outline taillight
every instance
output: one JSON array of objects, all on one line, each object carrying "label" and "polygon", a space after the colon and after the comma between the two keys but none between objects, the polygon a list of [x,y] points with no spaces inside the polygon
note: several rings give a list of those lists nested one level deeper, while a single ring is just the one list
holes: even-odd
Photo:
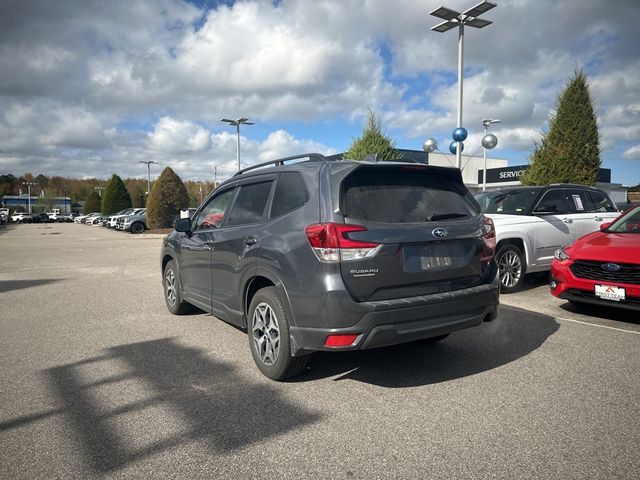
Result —
[{"label": "taillight", "polygon": [[381,244],[351,239],[348,234],[352,232],[368,231],[364,226],[346,224],[326,223],[309,225],[305,229],[305,233],[312,248],[317,257],[320,261],[327,262],[349,261],[372,257],[376,255],[382,246]]},{"label": "taillight", "polygon": [[494,224],[491,218],[488,217],[484,217],[483,226],[483,232],[482,237],[484,242],[482,258],[482,262],[488,263],[492,261],[495,253],[496,243],[496,234]]}]

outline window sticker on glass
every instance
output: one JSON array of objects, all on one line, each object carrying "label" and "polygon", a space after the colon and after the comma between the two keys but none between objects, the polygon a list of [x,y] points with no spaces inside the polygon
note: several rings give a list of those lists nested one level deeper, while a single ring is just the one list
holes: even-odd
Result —
[{"label": "window sticker on glass", "polygon": [[584,211],[584,207],[580,195],[574,194],[572,197],[577,211]]}]

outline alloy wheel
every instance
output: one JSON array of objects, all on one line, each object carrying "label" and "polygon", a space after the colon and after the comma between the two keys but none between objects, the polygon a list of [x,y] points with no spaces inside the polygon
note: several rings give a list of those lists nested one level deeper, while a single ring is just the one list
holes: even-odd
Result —
[{"label": "alloy wheel", "polygon": [[176,293],[175,276],[173,270],[168,269],[165,275],[166,298],[169,304],[173,307],[176,302]]},{"label": "alloy wheel", "polygon": [[252,334],[254,344],[262,362],[266,365],[273,365],[277,360],[280,347],[280,331],[278,321],[275,312],[267,303],[263,302],[257,305],[254,311],[252,322]]},{"label": "alloy wheel", "polygon": [[504,253],[501,257],[498,264],[501,284],[506,287],[509,288],[515,287],[519,282],[522,275],[522,265],[520,257],[515,251],[510,250]]}]

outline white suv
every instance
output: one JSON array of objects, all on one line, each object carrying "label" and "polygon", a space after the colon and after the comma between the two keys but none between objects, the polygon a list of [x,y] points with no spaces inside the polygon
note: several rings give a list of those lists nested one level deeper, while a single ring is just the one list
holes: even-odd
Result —
[{"label": "white suv", "polygon": [[548,186],[515,187],[481,193],[475,196],[486,216],[490,217],[494,222],[497,238],[496,259],[500,273],[501,291],[507,293],[518,290],[523,284],[525,274],[549,270],[556,249],[569,245],[576,239],[590,232],[598,230],[602,223],[611,221],[620,214],[613,203],[604,192],[598,189],[582,185],[564,184],[553,184]]}]

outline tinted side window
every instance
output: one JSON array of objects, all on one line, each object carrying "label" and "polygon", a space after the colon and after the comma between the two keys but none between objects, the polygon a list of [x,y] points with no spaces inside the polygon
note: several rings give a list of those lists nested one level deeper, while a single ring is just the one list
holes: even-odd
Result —
[{"label": "tinted side window", "polygon": [[586,190],[574,189],[568,190],[569,197],[569,201],[572,203],[573,209],[576,213],[587,213],[594,212],[594,206],[592,201]]},{"label": "tinted side window", "polygon": [[594,206],[596,212],[617,212],[617,210],[610,200],[602,193],[598,191],[588,191],[589,194],[593,202]]},{"label": "tinted side window", "polygon": [[222,222],[235,192],[233,188],[213,197],[202,209],[197,216],[198,217],[193,219],[194,230],[214,228],[219,227]]},{"label": "tinted side window", "polygon": [[308,200],[308,193],[302,175],[296,172],[283,172],[279,177],[274,196],[273,203],[271,210],[271,218],[293,210],[302,205]]},{"label": "tinted side window", "polygon": [[240,186],[239,192],[229,215],[228,225],[236,225],[254,223],[261,221],[264,217],[270,192],[272,187],[273,181],[257,183]]},{"label": "tinted side window", "polygon": [[564,214],[574,212],[575,210],[568,198],[568,192],[562,189],[553,189],[545,193],[535,209],[536,211],[545,212],[552,212],[558,214]]}]

